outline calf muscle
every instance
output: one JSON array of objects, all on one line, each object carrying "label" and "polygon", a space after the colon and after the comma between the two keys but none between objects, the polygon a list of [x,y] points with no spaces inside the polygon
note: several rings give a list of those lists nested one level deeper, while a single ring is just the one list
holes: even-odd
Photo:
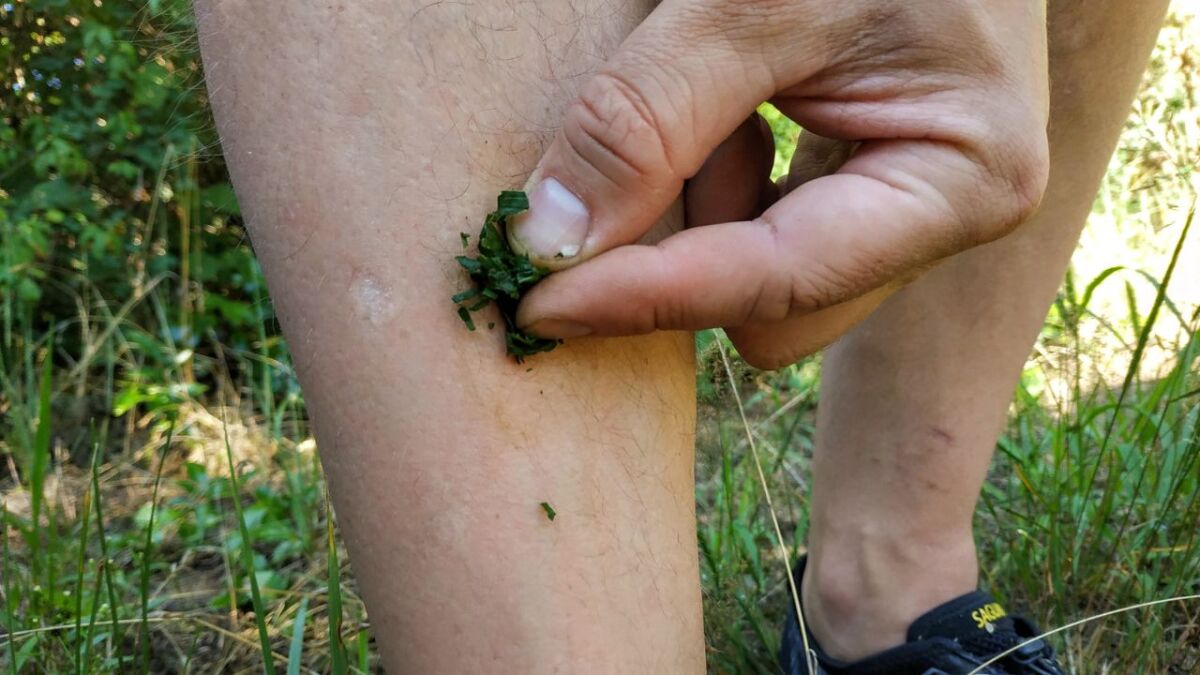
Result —
[{"label": "calf muscle", "polygon": [[[674,333],[621,341],[581,340],[519,366],[504,357],[501,332],[464,331],[448,298],[464,283],[452,259],[460,250],[459,232],[475,232],[499,190],[521,187],[577,86],[651,8],[648,2],[509,3],[503,2],[383,2],[303,3],[206,0],[197,3],[207,77],[231,172],[313,415],[335,503],[383,656],[390,672],[695,672],[704,667],[692,495],[693,365],[690,335]],[[558,516],[549,522],[539,503],[551,503]]]}]

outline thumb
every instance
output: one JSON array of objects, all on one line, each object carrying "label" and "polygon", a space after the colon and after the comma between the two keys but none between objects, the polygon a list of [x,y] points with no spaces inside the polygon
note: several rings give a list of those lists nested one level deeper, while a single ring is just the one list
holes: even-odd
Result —
[{"label": "thumb", "polygon": [[681,191],[684,182],[698,171],[709,154],[773,93],[773,78],[761,50],[739,49],[741,42],[721,37],[720,27],[730,21],[717,3],[688,0],[666,0],[624,42],[613,57],[585,82],[566,110],[562,126],[528,182],[530,210],[511,219],[508,236],[515,251],[528,255],[535,263],[553,269],[563,269],[613,247],[635,242],[656,222]]}]

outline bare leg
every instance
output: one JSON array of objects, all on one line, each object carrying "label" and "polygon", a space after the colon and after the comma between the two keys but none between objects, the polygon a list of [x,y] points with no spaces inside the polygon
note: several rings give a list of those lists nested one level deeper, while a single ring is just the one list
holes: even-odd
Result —
[{"label": "bare leg", "polygon": [[[198,2],[206,69],[227,157],[308,398],[340,519],[388,670],[397,673],[699,672],[704,667],[693,497],[694,374],[690,335],[661,334],[633,340],[582,340],[518,366],[504,357],[499,332],[466,332],[448,299],[464,283],[453,262],[461,231],[476,232],[500,189],[520,186],[540,155],[576,85],[650,9],[650,1],[583,0],[571,3],[368,1],[326,3],[208,0]],[[559,513],[551,523],[538,505],[545,500]]]},{"label": "bare leg", "polygon": [[1164,0],[1050,0],[1051,91],[1051,179],[1041,212],[1012,237],[955,257],[885,302],[881,309],[829,350],[825,362],[815,453],[811,553],[803,585],[805,610],[814,634],[825,649],[837,657],[858,658],[904,642],[907,625],[931,607],[975,588],[978,571],[971,527],[973,510],[1020,371],[1064,272],[1114,146],[1168,2]]}]

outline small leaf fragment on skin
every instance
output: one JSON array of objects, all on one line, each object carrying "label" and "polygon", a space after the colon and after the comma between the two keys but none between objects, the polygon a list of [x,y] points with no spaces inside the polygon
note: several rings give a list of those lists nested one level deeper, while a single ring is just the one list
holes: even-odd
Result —
[{"label": "small leaf fragment on skin", "polygon": [[[528,210],[528,199],[522,191],[502,191],[498,197],[496,210],[488,214],[477,240],[477,256],[461,255],[455,258],[471,279],[473,287],[454,295],[451,299],[458,307],[457,312],[470,331],[476,330],[471,314],[482,310],[492,303],[496,305],[504,321],[506,350],[519,364],[528,356],[554,349],[562,341],[535,337],[520,331],[515,321],[517,307],[522,296],[550,272],[545,269],[534,266],[528,257],[516,254],[509,247],[505,231],[508,217]],[[462,232],[460,238],[465,248],[469,244],[470,236]]]},{"label": "small leaf fragment on skin", "polygon": [[556,512],[551,505],[547,502],[541,502],[540,505],[544,511],[548,520],[553,521],[556,516]]},{"label": "small leaf fragment on skin", "polygon": [[457,312],[460,318],[465,324],[470,331],[475,331],[476,327],[466,307],[462,307],[460,306]]}]

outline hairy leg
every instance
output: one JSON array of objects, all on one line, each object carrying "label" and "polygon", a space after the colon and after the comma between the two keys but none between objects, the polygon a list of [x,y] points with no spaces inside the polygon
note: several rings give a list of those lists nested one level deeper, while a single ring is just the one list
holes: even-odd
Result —
[{"label": "hairy leg", "polygon": [[[649,0],[583,0],[571,3],[371,1],[325,3],[205,0],[197,3],[209,86],[232,174],[314,417],[337,512],[389,672],[440,673],[501,672],[698,672],[704,667],[693,499],[694,374],[690,335],[671,333],[621,341],[582,340],[518,365],[504,357],[500,331],[467,333],[448,300],[465,283],[454,262],[461,231],[476,233],[500,189],[519,187],[537,161],[576,86],[652,8]],[[558,514],[551,523],[539,503],[548,501]]]},{"label": "hairy leg", "polygon": [[1051,80],[1051,178],[1041,212],[1011,237],[953,258],[886,301],[878,311],[829,349],[825,360],[815,455],[810,558],[803,585],[806,614],[817,640],[833,655],[854,659],[900,644],[911,621],[932,607],[976,587],[978,570],[971,526],[974,507],[1022,367],[1065,270],[1107,164],[1167,6],[1167,0],[1049,0],[1049,32]]}]

